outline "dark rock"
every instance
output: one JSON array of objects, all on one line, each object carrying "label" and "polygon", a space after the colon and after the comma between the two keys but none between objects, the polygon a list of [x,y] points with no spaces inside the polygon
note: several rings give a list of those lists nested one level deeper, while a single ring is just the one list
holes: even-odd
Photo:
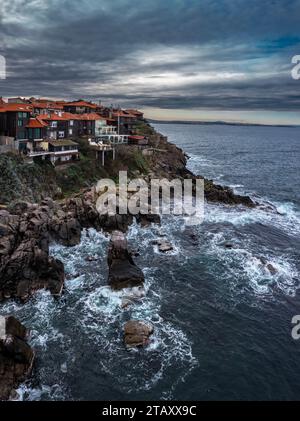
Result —
[{"label": "dark rock", "polygon": [[271,275],[275,275],[279,272],[278,271],[273,265],[269,263],[266,267],[267,267],[267,268],[271,274]]},{"label": "dark rock", "polygon": [[205,197],[208,201],[213,202],[217,202],[226,204],[231,205],[243,205],[251,208],[255,207],[255,204],[249,196],[243,196],[235,194],[231,188],[214,184],[211,180],[205,180],[204,186],[205,190],[204,191]]},{"label": "dark rock", "polygon": [[0,400],[7,400],[16,394],[15,389],[31,372],[34,360],[34,353],[30,346],[26,343],[25,339],[28,333],[25,327],[17,320],[12,315],[1,319],[0,322],[4,323],[4,332],[1,331],[0,340]]},{"label": "dark rock", "polygon": [[150,336],[153,334],[154,330],[153,326],[149,324],[142,321],[135,321],[133,320],[126,323],[124,327],[124,335],[125,333],[124,339],[125,343],[128,348],[139,347],[144,347],[148,345]]},{"label": "dark rock", "polygon": [[136,257],[140,256],[140,252],[137,250],[130,250],[130,252],[129,252],[132,257]]},{"label": "dark rock", "polygon": [[152,214],[150,213],[145,215],[139,214],[136,217],[137,222],[143,227],[147,227],[151,225],[152,223],[156,224],[160,224],[161,222],[161,220],[160,215],[156,214]]},{"label": "dark rock", "polygon": [[168,241],[165,239],[160,239],[156,241],[157,247],[158,245],[158,250],[163,253],[165,253],[174,250],[174,248],[172,244]]},{"label": "dark rock", "polygon": [[142,270],[136,266],[128,250],[127,241],[125,235],[120,231],[113,231],[111,238],[108,251],[108,256],[109,274],[108,281],[112,288],[118,290],[125,288],[133,287],[138,286],[143,284],[144,280],[144,276]]}]

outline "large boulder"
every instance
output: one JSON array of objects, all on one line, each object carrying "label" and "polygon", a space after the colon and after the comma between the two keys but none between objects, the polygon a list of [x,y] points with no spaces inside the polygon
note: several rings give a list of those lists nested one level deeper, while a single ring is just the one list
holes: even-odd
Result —
[{"label": "large boulder", "polygon": [[43,288],[49,289],[54,295],[59,295],[63,287],[64,281],[64,266],[59,260],[49,257],[48,253],[40,248],[36,239],[32,239],[20,243],[13,253],[2,260],[0,270],[1,275],[0,286],[0,298],[19,298],[25,302],[34,291]]},{"label": "large boulder", "polygon": [[148,345],[150,336],[154,333],[154,329],[152,325],[143,321],[131,320],[125,324],[124,329],[124,339],[126,347],[130,348],[139,347],[144,347]]},{"label": "large boulder", "polygon": [[116,290],[143,285],[144,281],[144,276],[142,271],[134,262],[128,248],[126,236],[120,231],[114,231],[111,236],[108,252],[108,256],[109,274],[108,281],[111,287]]},{"label": "large boulder", "polygon": [[11,316],[0,317],[0,400],[7,400],[12,396],[16,387],[30,375],[34,360],[34,352],[25,340],[28,335],[27,330],[18,320]]}]

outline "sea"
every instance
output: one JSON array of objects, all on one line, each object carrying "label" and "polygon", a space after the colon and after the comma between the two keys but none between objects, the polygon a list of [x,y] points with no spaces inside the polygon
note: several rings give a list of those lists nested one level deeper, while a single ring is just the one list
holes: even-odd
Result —
[{"label": "sea", "polygon": [[[300,400],[300,342],[292,338],[292,318],[300,313],[300,128],[211,125],[155,124],[155,128],[188,154],[188,169],[220,184],[229,186],[237,193],[250,195],[258,205],[255,209],[219,204],[205,204],[205,218],[201,225],[187,226],[180,216],[163,216],[161,226],[141,228],[135,224],[129,229],[128,240],[131,247],[141,253],[134,261],[144,270],[146,296],[125,309],[121,308],[122,300],[130,291],[112,292],[107,285],[107,249],[109,237],[92,229],[84,231],[81,243],[73,248],[52,244],[50,254],[64,262],[67,275],[64,293],[60,299],[55,299],[47,291],[39,291],[26,305],[8,301],[0,306],[1,313],[13,314],[31,329],[30,343],[36,351],[36,363],[32,377],[18,388],[18,400]],[[130,319],[150,321],[155,328],[148,348],[128,352],[123,344],[123,325]],[[153,243],[162,235],[174,245],[173,251],[162,255]],[[96,261],[86,260],[92,254]]]}]

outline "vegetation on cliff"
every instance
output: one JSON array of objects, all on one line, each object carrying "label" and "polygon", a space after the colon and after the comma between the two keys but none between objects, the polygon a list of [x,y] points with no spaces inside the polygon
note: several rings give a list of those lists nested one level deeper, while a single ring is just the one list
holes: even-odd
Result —
[{"label": "vegetation on cliff", "polygon": [[[101,178],[110,178],[117,182],[119,171],[127,171],[129,178],[140,177],[153,178],[165,178],[170,180],[176,178],[197,178],[186,168],[187,158],[184,152],[173,144],[168,142],[167,138],[158,133],[147,122],[138,122],[136,129],[137,134],[146,136],[149,140],[149,153],[144,154],[138,146],[132,145],[119,145],[116,149],[116,159],[112,160],[112,153],[107,153],[105,160],[105,166],[101,166],[101,161],[96,159],[95,151],[90,148],[87,139],[81,138],[75,140],[79,144],[80,160],[71,164],[60,166],[54,168],[51,163],[44,161],[32,164],[28,163],[18,156],[12,154],[0,155],[0,204],[4,205],[21,199],[30,202],[40,202],[44,197],[62,198],[71,196],[83,189],[91,187]],[[229,188],[215,185],[211,180],[205,180],[205,193],[207,200],[215,202],[222,202],[228,204],[243,204],[247,206],[254,206],[250,198],[236,195]]]}]

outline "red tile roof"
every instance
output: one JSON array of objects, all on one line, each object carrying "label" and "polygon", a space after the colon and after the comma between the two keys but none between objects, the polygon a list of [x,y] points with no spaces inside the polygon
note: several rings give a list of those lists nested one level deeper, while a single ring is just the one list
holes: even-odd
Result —
[{"label": "red tile roof", "polygon": [[127,112],[120,110],[122,111],[114,112],[113,111],[113,116],[115,117],[119,117],[132,118],[136,119],[136,116],[132,114],[126,113]]},{"label": "red tile roof", "polygon": [[126,112],[133,115],[139,116],[143,115],[143,112],[139,111],[140,110],[130,109],[126,109],[125,112]]},{"label": "red tile roof", "polygon": [[0,105],[0,109],[4,110],[4,112],[31,112],[32,110],[32,106],[28,104],[16,103],[8,103]]},{"label": "red tile roof", "polygon": [[83,114],[79,114],[76,116],[81,116],[77,119],[89,121],[104,120],[106,121],[106,118],[99,115],[100,114],[94,113],[87,113]]},{"label": "red tile roof", "polygon": [[63,112],[61,116],[55,113],[50,113],[52,114],[42,114],[38,116],[40,120],[55,121],[65,121],[69,120],[66,116],[65,117]]},{"label": "red tile roof", "polygon": [[75,102],[71,102],[65,103],[63,105],[64,107],[68,106],[68,107],[72,106],[79,107],[83,107],[95,109],[99,107],[95,104],[85,101],[73,101]]},{"label": "red tile roof", "polygon": [[43,128],[47,126],[47,124],[41,121],[37,118],[30,118],[29,122],[26,127],[27,128]]},{"label": "red tile roof", "polygon": [[43,100],[41,101],[37,101],[31,102],[31,103],[34,108],[43,109],[47,109],[51,108],[52,109],[63,110],[63,106],[55,102],[47,102]]}]

